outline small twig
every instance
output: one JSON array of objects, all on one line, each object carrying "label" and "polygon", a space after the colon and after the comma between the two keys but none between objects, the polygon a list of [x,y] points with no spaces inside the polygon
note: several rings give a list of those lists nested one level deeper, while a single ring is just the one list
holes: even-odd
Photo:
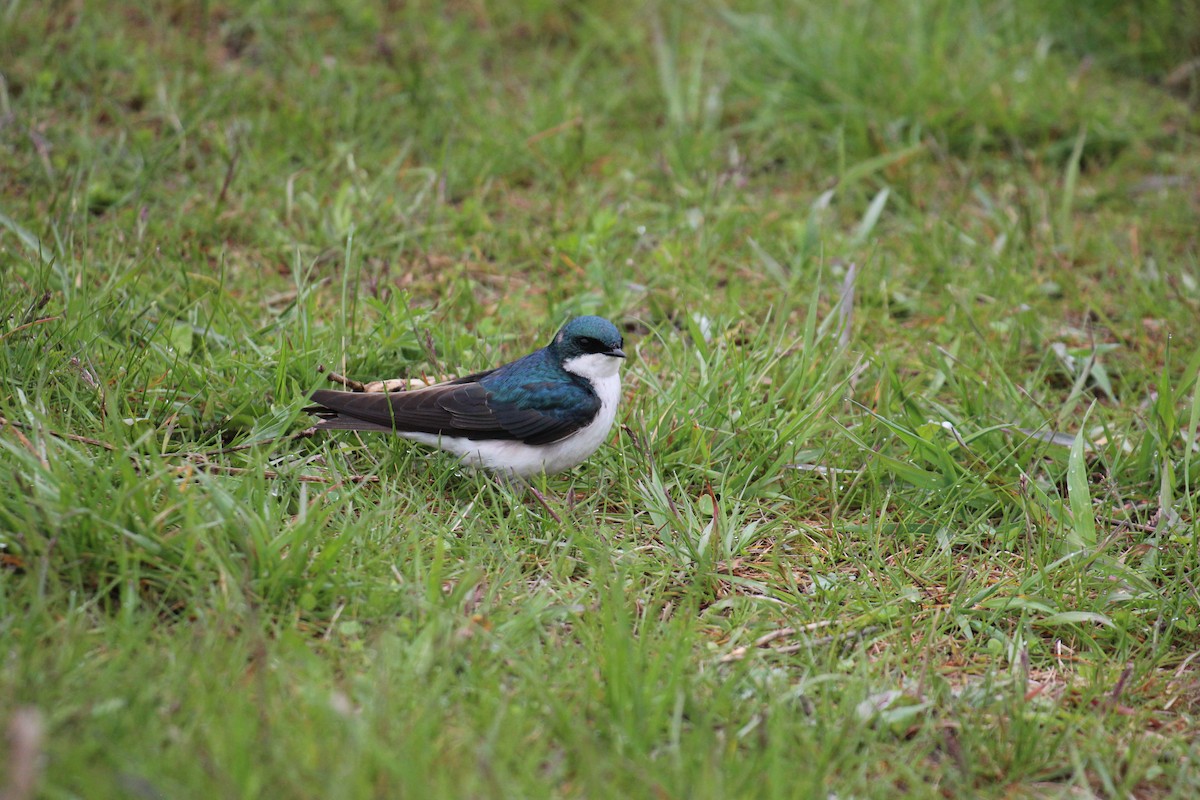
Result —
[{"label": "small twig", "polygon": [[[61,433],[51,430],[46,429],[45,432],[58,438],[79,442],[91,446],[100,447],[110,451],[116,450],[115,446],[109,443],[87,437],[66,433]],[[7,425],[11,426],[15,429],[26,428],[31,428],[28,425],[0,417],[0,427]]]},{"label": "small twig", "polygon": [[786,627],[767,633],[755,640],[752,646],[758,648],[764,647],[768,644],[779,639],[793,636],[798,632],[802,632],[806,633],[830,626],[835,623],[830,620],[822,620],[804,625],[799,628],[793,627]]},{"label": "small twig", "polygon": [[635,449],[641,451],[641,444],[639,438],[629,425],[622,423],[620,427],[625,434],[631,439]]},{"label": "small twig", "polygon": [[562,518],[552,509],[544,495],[535,487],[530,483],[526,486],[533,495],[541,504],[554,520],[561,525],[563,522]]},{"label": "small twig", "polygon": [[790,637],[796,633],[796,629],[792,627],[785,627],[768,633],[760,637],[754,641],[752,646],[757,648],[764,647],[768,644],[778,639]]},{"label": "small twig", "polygon": [[0,342],[8,337],[21,331],[32,327],[38,325],[62,319],[61,315],[55,315],[34,320],[30,322],[21,325],[7,332],[0,336]]},{"label": "small twig", "polygon": [[[352,379],[332,371],[328,371],[326,377],[330,382],[345,386],[355,392],[366,392],[366,387],[362,382]],[[318,371],[325,371],[323,365],[318,367]]]},{"label": "small twig", "polygon": [[742,660],[749,649],[748,647],[740,646],[719,658],[717,663],[724,664],[731,663]]}]

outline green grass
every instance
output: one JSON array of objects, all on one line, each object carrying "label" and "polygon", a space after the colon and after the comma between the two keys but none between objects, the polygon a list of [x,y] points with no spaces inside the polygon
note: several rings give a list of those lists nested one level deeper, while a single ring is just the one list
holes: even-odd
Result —
[{"label": "green grass", "polygon": [[[26,752],[9,742],[2,782],[11,797],[769,797],[1192,798],[1200,789],[1200,591],[1200,382],[1200,130],[1195,117],[1200,17],[1182,0],[1106,3],[923,0],[715,3],[689,8],[667,3],[133,3],[0,3],[0,498],[0,721],[35,708],[45,735]],[[472,371],[528,352],[574,313],[604,313],[624,327],[630,354],[618,432],[580,469],[545,481],[549,508],[401,442],[344,433],[303,438],[305,395],[331,370],[365,379]],[[16,786],[16,762],[32,751],[43,768],[34,793]]]}]

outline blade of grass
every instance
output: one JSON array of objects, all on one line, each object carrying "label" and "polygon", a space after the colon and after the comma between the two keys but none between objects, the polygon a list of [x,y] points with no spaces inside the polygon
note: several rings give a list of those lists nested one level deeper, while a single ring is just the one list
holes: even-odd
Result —
[{"label": "blade of grass", "polygon": [[1071,448],[1067,470],[1068,497],[1071,510],[1072,525],[1067,535],[1066,544],[1073,549],[1092,548],[1096,543],[1096,521],[1091,494],[1089,490],[1088,467],[1085,456],[1086,423],[1094,406],[1094,402],[1085,414]]}]

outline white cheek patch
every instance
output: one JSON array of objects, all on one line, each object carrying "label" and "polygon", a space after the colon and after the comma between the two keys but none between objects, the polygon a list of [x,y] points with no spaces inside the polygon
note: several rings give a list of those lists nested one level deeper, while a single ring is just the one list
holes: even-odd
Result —
[{"label": "white cheek patch", "polygon": [[611,377],[617,374],[622,359],[602,354],[586,354],[569,359],[563,363],[563,368],[568,372],[593,381]]}]

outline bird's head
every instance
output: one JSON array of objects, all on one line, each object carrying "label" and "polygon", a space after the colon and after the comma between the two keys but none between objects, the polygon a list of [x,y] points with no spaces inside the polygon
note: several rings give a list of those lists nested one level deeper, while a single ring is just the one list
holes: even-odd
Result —
[{"label": "bird's head", "polygon": [[608,377],[616,374],[621,359],[627,358],[623,348],[623,338],[615,325],[606,319],[596,316],[580,316],[572,319],[563,326],[556,335],[551,345],[564,369],[575,374],[591,379]]}]

